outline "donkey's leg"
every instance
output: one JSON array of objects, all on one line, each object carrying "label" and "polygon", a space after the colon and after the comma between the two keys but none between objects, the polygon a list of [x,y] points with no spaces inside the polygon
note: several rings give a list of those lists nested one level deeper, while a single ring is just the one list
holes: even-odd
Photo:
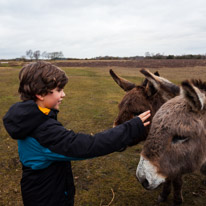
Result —
[{"label": "donkey's leg", "polygon": [[[206,161],[201,167],[200,172],[204,175],[206,176]],[[206,178],[204,181],[203,179],[203,184],[206,185]]]},{"label": "donkey's leg", "polygon": [[171,191],[171,180],[165,180],[167,181],[163,184],[163,188],[162,191],[158,197],[158,202],[161,203],[159,202],[164,202],[168,199],[167,198],[169,195]]},{"label": "donkey's leg", "polygon": [[176,206],[182,204],[183,200],[182,193],[182,186],[183,182],[182,181],[182,176],[180,176],[182,175],[178,176],[172,181],[174,190],[173,205]]}]

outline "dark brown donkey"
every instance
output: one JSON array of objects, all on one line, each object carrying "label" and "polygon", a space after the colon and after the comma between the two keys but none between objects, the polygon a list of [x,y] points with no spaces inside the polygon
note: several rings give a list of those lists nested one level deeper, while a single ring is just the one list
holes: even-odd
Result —
[{"label": "dark brown donkey", "polygon": [[[168,100],[178,95],[180,90],[179,91],[179,87],[164,78],[159,76],[158,71],[154,74],[147,70],[143,69],[140,71],[146,78],[141,85],[137,85],[117,75],[111,69],[110,73],[114,80],[126,93],[123,98],[119,105],[119,112],[117,117],[114,122],[114,126],[116,126],[148,110],[152,111],[151,112],[151,119],[159,108]],[[147,127],[147,132],[149,131],[149,127]]]},{"label": "dark brown donkey", "polygon": [[[173,184],[176,189],[176,193],[174,195],[174,206],[182,203],[181,189],[182,185],[182,180],[181,178],[183,174],[192,172],[198,169],[204,174],[206,174],[206,127],[205,129],[206,121],[206,82],[201,82],[200,80],[182,81],[181,93],[180,95],[168,101],[158,110],[153,119],[150,131],[143,148],[137,170],[136,174],[139,180],[146,189],[154,189],[167,180],[174,180]],[[162,195],[162,199],[166,199],[170,192],[170,187],[167,187],[167,191]]]},{"label": "dark brown donkey", "polygon": [[[114,123],[114,126],[118,125],[122,123],[147,110],[151,110],[151,120],[155,114],[160,107],[167,101],[172,98],[178,95],[180,91],[179,87],[175,85],[166,79],[159,77],[156,72],[156,76],[147,70],[140,70],[145,75],[146,79],[144,81],[141,85],[137,85],[128,81],[128,80],[122,78],[118,76],[111,70],[110,71],[111,75],[115,81],[126,93],[119,105],[119,113]],[[169,190],[170,190],[171,181],[169,179],[164,185],[163,190],[161,194],[158,199],[160,201],[165,201]],[[179,191],[176,192],[175,179],[174,181],[174,194],[179,193]],[[149,131],[149,127],[147,127],[147,132]],[[144,141],[147,136],[146,134],[145,138]]]}]

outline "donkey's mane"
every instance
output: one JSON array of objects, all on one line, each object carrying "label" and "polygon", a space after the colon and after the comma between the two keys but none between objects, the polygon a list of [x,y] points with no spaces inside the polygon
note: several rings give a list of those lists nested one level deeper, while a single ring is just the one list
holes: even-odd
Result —
[{"label": "donkey's mane", "polygon": [[201,81],[203,80],[197,79],[192,79],[191,81],[193,84],[195,86],[202,90],[206,91],[206,82]]}]

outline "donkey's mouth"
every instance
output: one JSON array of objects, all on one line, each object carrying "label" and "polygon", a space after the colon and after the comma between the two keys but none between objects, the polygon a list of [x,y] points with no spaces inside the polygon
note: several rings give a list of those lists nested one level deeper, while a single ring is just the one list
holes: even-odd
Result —
[{"label": "donkey's mouth", "polygon": [[156,183],[158,184],[152,183],[148,183],[150,182],[146,179],[145,178],[142,182],[141,180],[141,183],[144,188],[144,189],[148,190],[152,190],[156,189],[161,186],[162,183],[164,183],[164,182]]},{"label": "donkey's mouth", "polygon": [[149,187],[149,181],[148,183],[147,179],[146,179],[141,183],[144,188],[148,190],[150,190]]},{"label": "donkey's mouth", "polygon": [[140,157],[140,161],[137,168],[136,173],[136,177],[137,177],[139,181],[145,189],[150,190],[156,189],[158,187],[164,182],[166,181],[166,177],[163,176],[157,173],[157,168],[153,165],[146,159],[141,155]]}]

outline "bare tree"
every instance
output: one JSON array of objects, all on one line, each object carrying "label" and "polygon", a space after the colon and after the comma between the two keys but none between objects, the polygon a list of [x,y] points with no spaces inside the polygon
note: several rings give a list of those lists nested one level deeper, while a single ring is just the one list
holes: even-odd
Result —
[{"label": "bare tree", "polygon": [[41,58],[49,59],[49,56],[47,52],[45,50],[44,52],[42,52],[41,56],[43,57]]},{"label": "bare tree", "polygon": [[60,51],[59,54],[59,58],[63,58],[64,56],[62,51]]},{"label": "bare tree", "polygon": [[31,49],[26,51],[26,56],[28,56],[32,61],[33,57],[33,51]]},{"label": "bare tree", "polygon": [[37,62],[39,60],[40,54],[40,50],[35,50],[37,51],[34,51],[33,55]]},{"label": "bare tree", "polygon": [[62,52],[61,51],[59,52],[54,52],[50,53],[51,55],[51,59],[55,59],[54,60],[56,59],[63,58],[63,56],[64,56]]}]

